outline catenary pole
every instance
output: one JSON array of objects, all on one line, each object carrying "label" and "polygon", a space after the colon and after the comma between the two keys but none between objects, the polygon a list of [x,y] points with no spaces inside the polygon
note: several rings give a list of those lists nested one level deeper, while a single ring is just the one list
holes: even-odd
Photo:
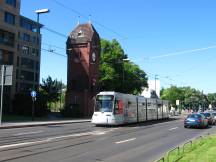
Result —
[{"label": "catenary pole", "polygon": [[0,110],[0,126],[2,122],[2,116],[3,102],[3,95],[4,81],[4,75],[5,67],[3,64],[1,67],[2,74],[1,72],[2,76],[1,74],[1,97]]}]

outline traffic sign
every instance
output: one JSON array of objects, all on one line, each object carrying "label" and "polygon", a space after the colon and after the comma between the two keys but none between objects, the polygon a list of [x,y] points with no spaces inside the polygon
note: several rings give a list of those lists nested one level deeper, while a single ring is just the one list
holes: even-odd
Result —
[{"label": "traffic sign", "polygon": [[3,85],[12,85],[12,81],[13,69],[13,65],[4,65],[0,67],[0,77],[2,74],[3,69],[1,68],[4,68],[3,81],[1,78],[0,81],[0,86],[3,82]]},{"label": "traffic sign", "polygon": [[178,106],[180,102],[179,100],[176,100],[176,105]]},{"label": "traffic sign", "polygon": [[36,91],[31,91],[31,97],[36,97],[37,94]]}]

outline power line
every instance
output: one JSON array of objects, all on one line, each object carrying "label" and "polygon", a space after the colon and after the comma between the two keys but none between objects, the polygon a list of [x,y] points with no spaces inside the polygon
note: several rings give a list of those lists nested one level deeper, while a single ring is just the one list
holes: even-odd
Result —
[{"label": "power line", "polygon": [[[193,52],[196,52],[203,51],[216,48],[216,45],[213,45],[211,46],[201,48],[193,49],[186,50],[175,52],[165,54],[161,55],[159,55],[151,57],[146,57],[139,59],[138,58],[135,62],[149,61],[151,60],[160,59],[168,57],[176,56],[186,54],[188,53],[193,54],[198,54]],[[201,54],[203,54],[202,52]]]},{"label": "power line", "polygon": [[56,55],[62,56],[63,57],[67,57],[67,55],[64,55],[57,52],[54,52],[53,50],[41,48],[41,50],[52,53]]},{"label": "power line", "polygon": [[194,49],[181,51],[170,53],[162,55],[155,56],[153,57],[149,57],[149,59],[156,59],[168,57],[173,56],[182,55],[188,53],[194,54],[194,52],[203,51],[210,49],[216,48],[216,45],[212,45],[212,46],[201,48]]},{"label": "power line", "polygon": [[43,29],[44,29],[55,34],[65,38],[68,38],[68,36],[64,34],[61,33],[49,28],[44,26]]},{"label": "power line", "polygon": [[203,64],[205,61],[205,63],[208,62],[208,63],[216,60],[213,58],[216,56],[212,56],[212,57],[205,59],[207,60],[202,60],[196,63],[196,65],[190,67],[182,71],[183,72],[177,73],[178,74],[171,76],[174,77],[179,77],[183,75],[188,72],[193,71],[191,70],[197,69],[197,66],[199,66]]},{"label": "power line", "polygon": [[[53,0],[53,2],[54,2],[60,6],[68,10],[69,11],[74,13],[78,15],[79,16],[81,16],[86,19],[89,20],[89,16],[87,16],[78,11],[67,6],[63,4],[56,0]],[[117,35],[123,39],[127,39],[127,37],[122,35],[123,34],[121,34],[110,28],[94,20],[93,20],[95,24],[96,24],[102,27],[108,31],[109,31]]]},{"label": "power line", "polygon": [[61,47],[54,45],[46,43],[43,42],[42,44],[47,46],[52,47],[63,50],[67,51],[66,50],[66,48]]}]

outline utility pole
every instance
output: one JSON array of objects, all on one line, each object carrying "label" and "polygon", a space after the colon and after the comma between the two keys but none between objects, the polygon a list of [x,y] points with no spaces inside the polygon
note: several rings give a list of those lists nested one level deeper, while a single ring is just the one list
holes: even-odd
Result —
[{"label": "utility pole", "polygon": [[4,79],[5,67],[3,64],[1,67],[1,97],[0,110],[0,126],[2,121],[2,116],[3,102],[3,93],[4,83]]},{"label": "utility pole", "polygon": [[62,101],[61,103],[62,99],[62,81],[61,79],[60,88],[60,108],[61,110],[61,105]]},{"label": "utility pole", "polygon": [[156,94],[155,98],[157,96],[157,92],[156,81],[158,78],[157,77],[158,75],[156,73],[155,78],[155,96]]},{"label": "utility pole", "polygon": [[127,58],[126,59],[122,59],[122,81],[123,93],[124,91],[124,82],[125,78],[124,69],[124,62],[129,62],[131,60]]},{"label": "utility pole", "polygon": [[[37,38],[36,39],[36,43],[39,48],[41,43],[40,36],[40,31],[39,27],[40,29],[39,25],[40,27],[39,22],[39,18],[40,14],[44,14],[50,12],[50,10],[48,9],[39,9],[41,10],[36,10],[35,12],[37,15],[37,25],[36,29],[37,27],[36,34]],[[34,71],[33,82],[32,91],[35,91],[36,87],[35,86],[36,72],[35,65],[34,67]]]},{"label": "utility pole", "polygon": [[202,92],[202,110],[204,113],[204,100],[203,89]]}]

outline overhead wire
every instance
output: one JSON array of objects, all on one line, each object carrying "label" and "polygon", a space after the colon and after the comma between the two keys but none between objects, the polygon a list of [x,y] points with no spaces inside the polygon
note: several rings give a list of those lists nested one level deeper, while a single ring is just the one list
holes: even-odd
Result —
[{"label": "overhead wire", "polygon": [[[87,16],[76,10],[72,8],[67,6],[60,2],[56,0],[51,0],[60,6],[68,10],[69,11],[74,13],[78,15],[78,16],[82,16],[84,18],[89,20],[89,16]],[[99,25],[100,26],[108,31],[109,31],[122,38],[123,39],[127,39],[127,37],[123,35],[118,32],[117,32],[114,30],[102,24],[97,21],[93,20],[95,24]]]},{"label": "overhead wire", "polygon": [[56,48],[61,50],[65,50],[66,52],[66,48],[61,47],[51,44],[45,43],[43,42],[42,44],[47,46]]},{"label": "overhead wire", "polygon": [[49,49],[41,48],[41,50],[55,54],[60,56],[67,57],[67,55],[64,55],[62,54]]},{"label": "overhead wire", "polygon": [[68,38],[68,36],[64,34],[61,33],[49,28],[44,26],[42,29],[44,29],[55,34],[65,38]]},{"label": "overhead wire", "polygon": [[156,59],[168,57],[174,56],[181,55],[188,53],[194,54],[194,52],[204,51],[210,49],[216,48],[216,45],[214,45],[210,46],[201,48],[194,49],[181,51],[170,53],[156,56],[150,57],[148,58],[151,59]]}]

